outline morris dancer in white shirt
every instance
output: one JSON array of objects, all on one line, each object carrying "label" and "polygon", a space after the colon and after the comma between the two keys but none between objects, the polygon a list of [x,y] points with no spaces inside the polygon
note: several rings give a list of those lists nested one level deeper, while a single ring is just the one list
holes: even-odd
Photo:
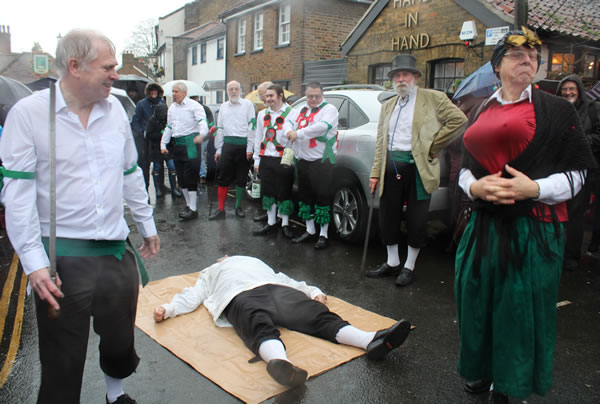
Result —
[{"label": "morris dancer in white shirt", "polygon": [[205,112],[201,104],[187,97],[187,86],[182,82],[178,82],[173,85],[173,96],[174,102],[168,109],[167,126],[161,140],[161,153],[168,154],[167,145],[173,137],[176,145],[173,154],[178,180],[187,205],[184,211],[179,213],[179,217],[183,220],[190,220],[198,217],[197,208],[197,189],[199,177],[201,149],[200,145],[208,133],[208,128]]},{"label": "morris dancer in white shirt", "polygon": [[240,98],[241,90],[240,84],[236,81],[232,81],[227,84],[228,101],[222,104],[219,112],[215,145],[216,150],[215,157],[217,164],[218,208],[215,213],[210,216],[208,220],[218,220],[225,219],[225,201],[229,185],[234,182],[236,186],[236,192],[235,215],[242,218],[246,215],[240,206],[244,195],[250,165],[249,161],[252,157],[254,132],[256,128],[255,111],[252,102]]},{"label": "morris dancer in white shirt", "polygon": [[279,326],[337,343],[349,345],[365,349],[369,360],[383,360],[388,352],[403,344],[410,331],[410,322],[402,319],[390,328],[369,332],[357,329],[328,309],[326,305],[327,298],[320,289],[292,279],[282,273],[275,273],[273,269],[257,258],[242,256],[226,256],[201,272],[195,285],[174,296],[170,303],[154,308],[154,320],[159,323],[165,319],[194,311],[199,305],[204,304],[217,326],[222,327],[232,326],[248,348],[267,363],[267,372],[280,384],[292,386],[304,384],[308,372],[293,365],[286,356],[285,346],[280,338]]},{"label": "morris dancer in white shirt", "polygon": [[[134,324],[139,286],[136,258],[125,243],[129,230],[124,218],[123,199],[127,202],[144,242],[140,250],[143,258],[152,258],[159,250],[159,242],[141,170],[136,164],[137,156],[128,118],[118,100],[110,94],[111,85],[118,78],[114,44],[104,35],[89,30],[73,30],[58,42],[55,62],[61,78],[56,84],[56,224],[57,276],[55,285],[48,274],[49,261],[45,248],[48,244],[50,215],[49,186],[49,90],[40,91],[18,102],[10,111],[0,144],[0,155],[4,163],[1,171],[5,178],[2,201],[6,208],[7,232],[35,292],[41,367],[41,382],[38,403],[79,403],[91,317],[94,317],[94,330],[100,337],[99,352],[100,366],[105,375],[108,403],[136,403],[123,390],[122,379],[133,373],[139,362],[134,346]],[[58,318],[48,318],[48,304],[61,312]]]},{"label": "morris dancer in white shirt", "polygon": [[252,233],[256,235],[261,235],[269,233],[276,228],[277,214],[278,209],[282,220],[282,232],[284,236],[290,239],[294,237],[293,233],[289,226],[289,217],[293,212],[294,207],[292,199],[292,191],[294,179],[294,167],[290,165],[282,165],[281,161],[285,147],[291,146],[291,142],[284,136],[283,125],[292,108],[286,103],[283,87],[273,84],[265,90],[265,102],[268,108],[259,112],[257,119],[257,127],[255,135],[254,156],[254,169],[259,172],[261,180],[262,206],[267,212],[267,223]]},{"label": "morris dancer in white shirt", "polygon": [[298,162],[298,189],[300,201],[298,215],[306,224],[306,231],[300,236],[291,240],[295,243],[299,243],[316,238],[315,222],[321,227],[315,249],[322,249],[328,247],[328,228],[330,220],[330,208],[332,195],[330,189],[331,177],[336,159],[337,143],[338,110],[333,106],[323,100],[323,90],[319,82],[308,83],[306,93],[307,105],[300,110],[294,110],[291,117],[286,120],[285,132],[288,139],[294,143],[294,148]]}]

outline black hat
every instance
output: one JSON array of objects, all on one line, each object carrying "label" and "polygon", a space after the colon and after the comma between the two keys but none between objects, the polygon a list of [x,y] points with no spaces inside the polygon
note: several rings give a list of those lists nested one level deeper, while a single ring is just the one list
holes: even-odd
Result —
[{"label": "black hat", "polygon": [[418,74],[420,76],[422,75],[421,71],[416,68],[416,58],[409,54],[402,54],[394,56],[392,63],[392,70],[388,73],[388,77],[391,79],[397,71],[407,71]]}]

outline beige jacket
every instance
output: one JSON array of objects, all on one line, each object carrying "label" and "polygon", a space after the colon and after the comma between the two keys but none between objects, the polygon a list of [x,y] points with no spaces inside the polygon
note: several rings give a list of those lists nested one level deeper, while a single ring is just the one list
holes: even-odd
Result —
[{"label": "beige jacket", "polygon": [[[418,88],[412,127],[412,153],[426,192],[431,194],[439,187],[440,179],[440,162],[438,157],[432,158],[430,154],[438,155],[448,144],[463,133],[467,118],[448,98],[444,93],[434,90]],[[384,181],[388,148],[388,136],[389,122],[399,96],[395,96],[383,104],[380,113],[374,162],[371,170],[370,177],[379,179],[379,196],[383,194]]]}]

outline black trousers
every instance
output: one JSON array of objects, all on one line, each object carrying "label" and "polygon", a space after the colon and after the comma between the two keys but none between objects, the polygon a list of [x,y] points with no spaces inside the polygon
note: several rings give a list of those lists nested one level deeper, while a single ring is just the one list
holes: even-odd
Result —
[{"label": "black trousers", "polygon": [[246,153],[247,145],[237,145],[225,143],[222,148],[221,155],[218,161],[217,168],[217,185],[227,187],[234,182],[236,186],[245,187],[248,179],[248,173],[250,165]]},{"label": "black trousers", "polygon": [[198,157],[193,159],[188,158],[187,147],[184,145],[175,145],[173,155],[174,163],[175,163],[177,179],[181,188],[196,191],[199,180],[200,158],[201,154],[200,145],[195,145],[198,153]]},{"label": "black trousers", "polygon": [[266,196],[274,198],[278,201],[292,200],[292,191],[295,173],[293,166],[285,166],[281,164],[281,157],[274,157],[264,156],[260,158],[259,173],[261,181],[261,190],[262,196]]},{"label": "black trousers", "polygon": [[120,262],[114,256],[96,257],[57,257],[57,272],[62,282],[61,289],[65,296],[59,303],[61,307],[60,316],[56,319],[48,319],[48,303],[41,301],[36,295],[36,312],[38,324],[40,357],[42,373],[38,402],[46,404],[65,403],[79,403],[83,373],[87,349],[91,317],[93,317],[93,329],[100,337],[99,352],[101,369],[106,374],[115,378],[125,378],[133,373],[139,362],[134,345],[134,330],[139,284],[139,277],[133,252],[127,251]]},{"label": "black trousers", "polygon": [[[379,222],[383,245],[391,245],[400,243],[402,212],[405,201],[407,205],[406,218],[408,231],[407,242],[411,247],[420,248],[425,246],[427,242],[426,228],[430,199],[422,200],[417,200],[416,183],[415,175],[417,170],[415,164],[395,163],[395,169],[392,160],[387,160],[383,193],[380,200],[379,213]],[[396,169],[401,176],[399,181],[396,176]]]},{"label": "black trousers", "polygon": [[579,261],[581,254],[584,233],[585,219],[585,213],[588,208],[590,196],[590,188],[585,184],[578,194],[573,198],[567,201],[568,221],[566,228],[565,258],[573,259]]},{"label": "black trousers", "polygon": [[330,206],[332,201],[331,182],[331,178],[334,166],[327,160],[323,163],[319,160],[314,161],[298,160],[298,192],[300,201],[308,205],[316,205],[326,207]]},{"label": "black trousers", "polygon": [[324,304],[311,299],[298,290],[285,286],[268,284],[238,294],[225,309],[224,313],[236,332],[251,351],[257,355],[260,344],[269,339],[280,339],[279,326],[337,343],[335,336],[340,329],[349,324],[327,308]]},{"label": "black trousers", "polygon": [[146,187],[148,190],[149,182],[150,161],[149,154],[149,148],[148,143],[144,136],[144,134],[140,134],[134,131],[133,130],[134,141],[138,155],[137,165],[141,168],[143,175]]}]

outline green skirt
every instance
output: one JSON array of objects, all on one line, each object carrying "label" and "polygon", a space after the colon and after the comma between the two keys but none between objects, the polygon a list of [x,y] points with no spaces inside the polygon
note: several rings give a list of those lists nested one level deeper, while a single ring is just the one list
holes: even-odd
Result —
[{"label": "green skirt", "polygon": [[[456,256],[455,290],[460,337],[459,374],[468,381],[483,379],[492,380],[496,391],[515,397],[525,398],[532,393],[543,395],[551,388],[556,329],[556,306],[564,252],[562,230],[560,237],[555,236],[553,224],[540,222],[530,217],[517,218],[518,242],[525,253],[521,268],[509,267],[506,274],[502,274],[498,267],[498,255],[496,225],[492,219],[488,232],[489,246],[487,255],[482,257],[479,276],[473,273],[474,246],[466,256],[467,242],[474,231],[476,212],[474,212],[459,244]],[[555,254],[549,258],[543,257],[531,230],[533,226],[539,226],[545,242]]]}]

